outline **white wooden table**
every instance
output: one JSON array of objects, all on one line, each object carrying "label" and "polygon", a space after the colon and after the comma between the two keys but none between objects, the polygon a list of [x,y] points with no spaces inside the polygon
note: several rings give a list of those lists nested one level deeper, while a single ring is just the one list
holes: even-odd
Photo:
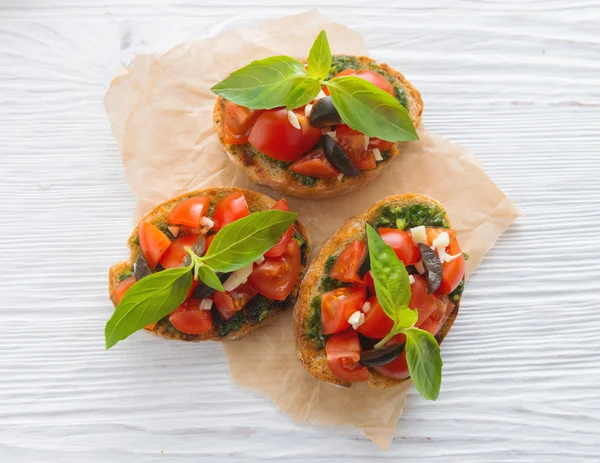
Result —
[{"label": "white wooden table", "polygon": [[433,404],[412,393],[390,450],[383,454],[355,428],[329,428],[295,424],[266,399],[232,385],[220,345],[208,345],[200,352],[184,344],[162,342],[141,332],[109,354],[103,349],[103,326],[112,309],[106,294],[107,267],[124,256],[135,202],[123,178],[120,157],[103,110],[102,97],[116,68],[129,63],[135,53],[164,51],[179,42],[216,33],[230,26],[304,10],[300,2],[273,1],[269,7],[246,1],[173,2],[154,0],[105,0],[94,5],[80,0],[1,0],[0,5],[0,263],[0,462],[73,462],[324,461],[372,461],[376,460],[461,462],[600,461],[600,4],[598,0],[377,1],[330,0],[320,6],[323,13],[362,32],[374,57],[400,68],[425,96],[425,126],[476,151],[486,171],[526,214],[503,236],[468,285],[457,323],[444,347],[444,382],[441,398]]}]

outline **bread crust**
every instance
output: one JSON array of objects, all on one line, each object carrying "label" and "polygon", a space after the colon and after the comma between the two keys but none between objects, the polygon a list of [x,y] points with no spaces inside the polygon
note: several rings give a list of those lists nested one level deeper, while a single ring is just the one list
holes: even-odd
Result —
[{"label": "bread crust", "polygon": [[[364,171],[357,177],[344,177],[341,183],[337,178],[329,179],[320,179],[315,186],[310,187],[302,184],[292,175],[288,169],[284,169],[267,160],[251,154],[246,145],[229,145],[224,143],[224,131],[223,98],[218,96],[213,112],[214,125],[220,141],[227,155],[235,164],[244,169],[249,179],[256,183],[269,186],[286,195],[315,199],[324,199],[339,196],[355,190],[373,181],[393,160],[397,154],[402,152],[406,146],[407,142],[398,142],[396,152],[392,154],[388,160],[379,163],[375,169]],[[398,71],[383,63],[379,64],[375,60],[361,55],[357,60],[360,65],[366,68],[370,65],[377,65],[392,76],[396,84],[404,89],[408,104],[410,117],[415,127],[419,126],[423,110],[423,102],[419,91]]]},{"label": "bread crust", "polygon": [[[109,269],[109,296],[115,307],[117,307],[112,297],[113,290],[119,282],[119,276],[126,270],[131,268],[141,251],[140,247],[135,243],[140,222],[147,221],[154,223],[165,221],[172,209],[181,202],[192,197],[203,196],[211,198],[211,202],[234,191],[241,191],[246,199],[250,211],[268,210],[276,201],[265,195],[251,190],[238,188],[208,188],[185,193],[160,204],[143,216],[134,229],[128,240],[128,246],[130,250],[130,256],[128,261],[118,262]],[[215,341],[232,340],[242,338],[252,331],[272,322],[293,306],[291,305],[282,309],[274,310],[261,321],[255,324],[246,323],[238,330],[230,332],[224,337],[220,336],[214,327],[208,332],[200,334],[187,334],[174,330],[166,329],[168,325],[159,323],[154,329],[144,329],[155,335],[166,339],[195,342],[211,340]],[[302,279],[306,269],[311,249],[310,238],[305,227],[300,221],[296,220],[293,225],[295,232],[303,236],[306,241],[305,253],[307,257],[306,262],[301,267],[297,282],[291,293],[292,301],[297,297]]]},{"label": "bread crust", "polygon": [[[294,308],[294,331],[299,358],[307,370],[318,379],[341,386],[349,387],[352,383],[339,378],[332,373],[327,364],[326,354],[324,349],[317,351],[312,341],[306,336],[304,326],[311,313],[311,303],[314,297],[320,294],[320,282],[323,276],[323,270],[328,257],[336,254],[353,240],[364,236],[365,222],[377,219],[383,207],[387,205],[407,207],[416,204],[434,205],[445,211],[442,204],[430,197],[419,194],[405,194],[386,197],[374,204],[364,213],[347,219],[325,244],[318,255],[310,264],[300,288],[300,292]],[[402,383],[408,379],[397,380],[382,375],[370,368],[368,386],[376,388],[383,388],[392,387]],[[457,316],[460,303],[460,299],[446,321],[437,334],[436,338],[440,344],[451,328]]]}]

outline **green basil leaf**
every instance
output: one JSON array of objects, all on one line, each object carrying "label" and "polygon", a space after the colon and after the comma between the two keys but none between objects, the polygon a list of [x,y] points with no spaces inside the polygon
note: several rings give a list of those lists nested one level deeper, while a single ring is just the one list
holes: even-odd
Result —
[{"label": "green basil leaf", "polygon": [[322,30],[317,37],[311,48],[308,58],[308,70],[311,76],[320,80],[326,78],[331,68],[332,57],[327,37],[325,30]]},{"label": "green basil leaf", "polygon": [[407,363],[412,380],[418,392],[425,398],[429,400],[435,400],[438,398],[441,384],[442,374],[442,361],[439,346],[434,336],[430,332],[414,328],[403,331],[406,335],[406,345],[405,347]]},{"label": "green basil leaf", "polygon": [[135,283],[126,293],[106,325],[105,330],[106,349],[108,349],[148,324],[157,322],[174,311],[186,298],[192,283],[192,266],[165,270],[150,275]]},{"label": "green basil leaf", "polygon": [[403,312],[408,306],[411,296],[410,283],[408,273],[404,265],[398,258],[391,247],[385,243],[378,233],[368,224],[366,225],[372,275],[374,282],[377,299],[384,311],[395,323],[399,323]]},{"label": "green basil leaf", "polygon": [[311,101],[318,95],[321,90],[321,84],[319,80],[311,79],[306,79],[297,86],[292,92],[289,98],[286,108],[288,111],[305,105]]},{"label": "green basil leaf", "polygon": [[237,104],[253,109],[270,109],[282,106],[287,106],[292,91],[298,86],[310,78],[304,65],[296,59],[286,56],[276,56],[252,62],[248,65],[234,72],[228,77],[211,88],[213,92]]},{"label": "green basil leaf", "polygon": [[206,285],[218,291],[225,291],[223,287],[221,282],[215,272],[209,267],[202,264],[197,267],[199,276],[201,281]]},{"label": "green basil leaf", "polygon": [[367,81],[354,76],[345,76],[326,81],[325,83],[331,95],[333,104],[338,111],[343,121],[353,129],[361,132],[370,137],[376,137],[390,142],[417,140],[418,136],[407,111],[394,97]]},{"label": "green basil leaf", "polygon": [[407,307],[402,309],[398,312],[398,319],[394,327],[395,330],[399,331],[399,330],[413,327],[418,320],[418,310],[416,309],[413,310]]},{"label": "green basil leaf", "polygon": [[201,258],[202,262],[218,272],[231,272],[246,266],[255,261],[279,241],[282,235],[296,220],[297,214],[276,210],[270,210],[255,213],[231,223],[222,228],[215,236],[205,256]]}]

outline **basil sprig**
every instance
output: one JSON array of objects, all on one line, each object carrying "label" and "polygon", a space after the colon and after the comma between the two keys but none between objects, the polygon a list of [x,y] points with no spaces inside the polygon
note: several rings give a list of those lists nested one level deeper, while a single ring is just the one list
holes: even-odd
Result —
[{"label": "basil sprig", "polygon": [[307,61],[308,69],[297,59],[286,56],[278,56],[252,62],[248,65],[234,72],[228,77],[211,88],[213,92],[239,105],[254,109],[271,109],[277,107],[285,107],[289,110],[306,105],[318,95],[323,85],[326,85],[331,95],[333,104],[346,124],[370,137],[375,137],[392,142],[416,140],[418,136],[408,112],[394,97],[366,80],[351,76],[347,76],[325,80],[331,68],[332,57],[326,33],[323,29],[319,34],[312,46]]},{"label": "basil sprig", "polygon": [[276,210],[270,210],[252,214],[225,226],[216,235],[204,256],[198,256],[189,248],[185,248],[192,258],[188,266],[161,271],[148,276],[137,282],[126,292],[105,327],[105,340],[107,349],[149,324],[154,323],[173,312],[186,298],[191,288],[192,279],[200,280],[208,286],[220,291],[224,290],[216,272],[231,272],[250,265],[276,244],[283,234],[296,220],[297,214]]},{"label": "basil sprig", "polygon": [[386,344],[390,339],[399,334],[406,334],[406,357],[410,375],[416,388],[421,395],[429,400],[436,400],[439,396],[442,374],[442,362],[439,346],[434,336],[429,332],[413,327],[418,319],[418,311],[410,309],[408,305],[411,297],[410,283],[408,274],[404,265],[398,258],[391,247],[387,245],[375,230],[368,223],[366,227],[371,268],[377,299],[385,313],[394,323],[391,331],[374,347],[380,347]]}]

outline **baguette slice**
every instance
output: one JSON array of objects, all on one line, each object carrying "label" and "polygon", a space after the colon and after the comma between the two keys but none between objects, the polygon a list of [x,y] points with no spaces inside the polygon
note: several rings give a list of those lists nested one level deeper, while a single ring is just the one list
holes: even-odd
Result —
[{"label": "baguette slice", "polygon": [[[365,237],[365,222],[375,220],[380,216],[382,208],[387,205],[405,207],[417,204],[437,206],[445,212],[443,205],[430,197],[418,194],[405,194],[386,197],[373,205],[363,214],[352,217],[345,221],[335,233],[324,245],[319,254],[311,263],[300,288],[300,293],[294,309],[294,327],[298,356],[305,367],[312,375],[321,380],[344,387],[349,387],[351,383],[343,380],[334,375],[328,367],[325,349],[317,350],[313,341],[306,336],[305,325],[312,313],[311,303],[314,297],[321,294],[320,283],[323,276],[325,264],[329,256],[335,255],[342,251],[354,239]],[[368,386],[376,388],[384,388],[396,386],[407,379],[395,379],[384,376],[370,368]],[[440,344],[451,328],[458,313],[460,300],[458,300],[453,310],[436,336]]]},{"label": "baguette slice", "polygon": [[[278,303],[278,307],[271,311],[264,319],[254,324],[248,321],[238,329],[230,332],[225,336],[221,336],[214,326],[209,332],[198,334],[186,334],[175,330],[166,319],[161,320],[152,330],[145,329],[157,336],[172,340],[191,341],[195,342],[208,340],[217,341],[239,339],[252,331],[273,321],[293,306],[298,294],[301,281],[306,269],[307,263],[311,248],[310,240],[306,229],[298,220],[293,225],[295,232],[304,237],[305,243],[301,248],[301,268],[296,285],[285,301],[270,301],[272,305]],[[171,199],[157,206],[142,217],[141,221],[147,221],[159,226],[166,223],[166,218],[174,207],[184,200],[193,197],[202,196],[211,198],[211,206],[214,206],[219,199],[234,191],[241,191],[245,196],[250,212],[256,212],[270,209],[276,201],[265,195],[251,190],[236,188],[209,188],[186,193]],[[119,277],[126,269],[131,269],[141,251],[140,247],[136,242],[138,231],[137,224],[128,240],[130,251],[129,260],[114,264],[109,271],[109,293],[112,303],[116,306],[112,297],[113,290],[119,282]]]},{"label": "baguette slice", "polygon": [[[226,145],[223,140],[224,128],[224,108],[225,102],[222,97],[218,97],[213,113],[214,123],[220,141],[230,159],[240,167],[244,169],[250,180],[256,183],[269,186],[286,195],[315,199],[323,199],[338,196],[355,190],[369,183],[387,167],[397,154],[402,152],[406,142],[397,142],[397,150],[385,161],[379,163],[375,169],[364,171],[357,177],[343,177],[342,182],[336,178],[321,179],[313,186],[307,186],[301,183],[288,168],[281,167],[277,162],[254,152],[248,143],[241,145]],[[392,77],[397,85],[404,90],[408,105],[410,117],[415,127],[419,126],[423,110],[423,103],[419,91],[399,72],[386,64],[379,64],[375,61],[367,57],[356,57],[361,69],[369,69],[378,68],[384,71]]]}]

